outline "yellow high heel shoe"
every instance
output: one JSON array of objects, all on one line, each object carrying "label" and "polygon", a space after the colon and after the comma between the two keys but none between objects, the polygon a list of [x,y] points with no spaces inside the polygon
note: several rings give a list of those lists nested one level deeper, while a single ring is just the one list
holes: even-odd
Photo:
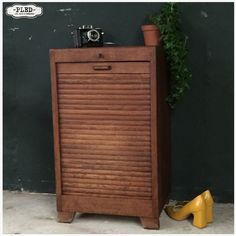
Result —
[{"label": "yellow high heel shoe", "polygon": [[214,202],[211,194],[209,190],[204,191],[201,195],[203,196],[203,197],[206,203],[206,215],[207,223],[212,223],[213,221],[213,204]]},{"label": "yellow high heel shoe", "polygon": [[193,225],[199,228],[202,228],[206,226],[207,225],[206,212],[206,204],[205,200],[202,195],[200,195],[196,197],[191,201],[185,205],[184,206],[175,208],[175,206],[167,206],[165,209],[166,212],[168,216],[176,220],[183,220],[189,217],[189,215],[193,214]]},{"label": "yellow high heel shoe", "polygon": [[[213,204],[214,202],[211,194],[209,190],[204,191],[201,195],[203,196],[203,197],[206,203],[206,217],[207,223],[212,223],[213,221]],[[179,207],[180,208],[187,204],[188,203],[190,202],[188,201],[183,201],[181,202],[177,202],[175,206],[175,207]]]}]

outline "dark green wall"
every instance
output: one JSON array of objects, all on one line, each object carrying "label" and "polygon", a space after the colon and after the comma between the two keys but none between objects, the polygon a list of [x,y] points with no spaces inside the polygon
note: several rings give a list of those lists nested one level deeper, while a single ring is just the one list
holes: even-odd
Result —
[{"label": "dark green wall", "polygon": [[[106,41],[114,41],[122,45],[144,45],[140,27],[145,22],[146,14],[160,10],[162,3],[36,3],[44,8],[44,14],[36,19],[14,19],[3,14],[4,26],[3,32],[4,54],[4,81],[3,85],[4,111],[3,119],[4,135],[4,156],[3,161],[4,189],[17,189],[41,192],[54,192],[54,180],[53,145],[49,63],[48,52],[50,48],[74,47],[71,33],[74,27],[84,24],[91,24],[102,27],[106,34]],[[179,3],[182,14],[182,23],[184,32],[189,36],[189,53],[188,64],[193,76],[190,89],[181,102],[172,113],[172,188],[171,199],[188,199],[208,188],[212,191],[216,201],[233,201],[234,154],[233,131],[234,126],[233,113],[234,42],[234,16],[233,3]],[[4,3],[4,7],[11,5]]]}]

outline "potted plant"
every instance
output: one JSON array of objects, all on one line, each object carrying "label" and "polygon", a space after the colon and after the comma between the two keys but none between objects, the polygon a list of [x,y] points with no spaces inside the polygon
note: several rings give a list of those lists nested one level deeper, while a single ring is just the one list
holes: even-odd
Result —
[{"label": "potted plant", "polygon": [[168,96],[166,100],[169,104],[171,108],[174,108],[179,100],[181,99],[186,91],[189,87],[189,82],[192,76],[187,67],[186,62],[186,57],[188,52],[186,44],[188,37],[181,31],[180,22],[180,14],[176,3],[165,3],[161,9],[160,13],[158,15],[157,13],[150,15],[150,21],[160,29],[162,43],[165,51],[168,64],[169,68],[170,80],[170,88]]},{"label": "potted plant", "polygon": [[160,43],[160,32],[159,28],[155,25],[153,24],[149,24],[147,25],[142,25],[141,29],[142,29],[144,37],[144,41],[146,46],[158,46]]}]

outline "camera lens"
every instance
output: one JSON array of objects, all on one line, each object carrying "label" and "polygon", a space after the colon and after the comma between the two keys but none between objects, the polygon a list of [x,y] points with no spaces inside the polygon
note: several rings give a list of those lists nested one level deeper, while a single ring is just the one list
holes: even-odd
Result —
[{"label": "camera lens", "polygon": [[97,30],[93,29],[91,31],[90,29],[87,33],[88,38],[89,40],[94,42],[99,40],[100,36],[99,32]]}]

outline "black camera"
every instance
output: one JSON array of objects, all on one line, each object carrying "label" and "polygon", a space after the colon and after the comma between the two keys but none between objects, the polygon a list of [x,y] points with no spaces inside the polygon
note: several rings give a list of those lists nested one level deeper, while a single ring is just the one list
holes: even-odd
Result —
[{"label": "black camera", "polygon": [[103,35],[104,33],[101,28],[93,28],[93,26],[91,25],[83,25],[74,31],[74,46],[77,47],[99,47],[103,46]]}]

